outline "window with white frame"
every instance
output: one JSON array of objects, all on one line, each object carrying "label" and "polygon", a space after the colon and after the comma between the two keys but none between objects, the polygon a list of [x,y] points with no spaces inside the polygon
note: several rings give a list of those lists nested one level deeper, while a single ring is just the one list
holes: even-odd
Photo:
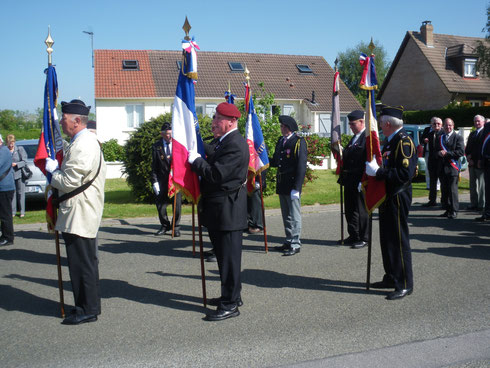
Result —
[{"label": "window with white frame", "polygon": [[217,104],[206,104],[205,107],[205,114],[210,117],[212,118],[214,116],[217,106]]},{"label": "window with white frame", "polygon": [[471,59],[467,58],[469,59],[465,59],[464,64],[464,77],[476,77],[476,67],[477,59]]},{"label": "window with white frame", "polygon": [[142,104],[129,104],[125,106],[125,108],[127,116],[127,127],[130,128],[136,128],[143,124],[144,122],[144,105]]},{"label": "window with white frame", "polygon": [[195,106],[196,114],[197,115],[203,115],[204,113],[204,106],[202,105],[197,105]]},{"label": "window with white frame", "polygon": [[294,111],[294,106],[291,104],[285,104],[283,107],[283,113],[284,115],[288,115],[290,116],[294,114],[295,110]]},{"label": "window with white frame", "polygon": [[331,132],[331,114],[327,113],[325,114],[319,114],[319,130],[318,132],[320,136],[330,136]]}]

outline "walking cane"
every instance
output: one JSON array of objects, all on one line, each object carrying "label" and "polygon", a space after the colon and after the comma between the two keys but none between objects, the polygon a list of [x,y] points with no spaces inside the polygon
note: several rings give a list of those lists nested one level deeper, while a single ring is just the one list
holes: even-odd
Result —
[{"label": "walking cane", "polygon": [[62,278],[62,274],[60,256],[59,231],[55,231],[56,256],[57,262],[58,281],[58,285],[60,297],[60,301],[61,317],[65,319],[64,302],[63,283]]}]

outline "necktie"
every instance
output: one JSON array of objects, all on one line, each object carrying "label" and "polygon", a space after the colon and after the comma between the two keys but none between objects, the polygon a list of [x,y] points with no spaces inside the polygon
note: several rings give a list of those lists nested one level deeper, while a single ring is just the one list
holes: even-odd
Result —
[{"label": "necktie", "polygon": [[169,159],[170,157],[170,150],[169,143],[166,143],[166,154]]}]

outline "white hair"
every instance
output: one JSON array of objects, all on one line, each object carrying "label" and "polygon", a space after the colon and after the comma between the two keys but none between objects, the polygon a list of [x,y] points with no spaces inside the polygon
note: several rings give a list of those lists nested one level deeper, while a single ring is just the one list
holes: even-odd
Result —
[{"label": "white hair", "polygon": [[380,121],[383,122],[389,122],[393,127],[398,129],[399,128],[403,126],[403,120],[392,116],[387,115],[383,115],[380,117]]}]

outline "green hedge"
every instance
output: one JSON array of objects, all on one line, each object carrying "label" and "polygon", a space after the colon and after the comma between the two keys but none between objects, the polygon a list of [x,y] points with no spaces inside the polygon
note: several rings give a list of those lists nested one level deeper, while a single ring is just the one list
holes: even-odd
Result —
[{"label": "green hedge", "polygon": [[405,111],[403,115],[404,123],[409,124],[418,124],[418,125],[430,123],[430,119],[435,116],[439,117],[444,120],[446,118],[452,118],[455,123],[455,128],[466,127],[473,127],[473,119],[475,115],[481,115],[486,117],[490,117],[490,107],[464,107],[449,108],[437,110],[417,111]]}]

